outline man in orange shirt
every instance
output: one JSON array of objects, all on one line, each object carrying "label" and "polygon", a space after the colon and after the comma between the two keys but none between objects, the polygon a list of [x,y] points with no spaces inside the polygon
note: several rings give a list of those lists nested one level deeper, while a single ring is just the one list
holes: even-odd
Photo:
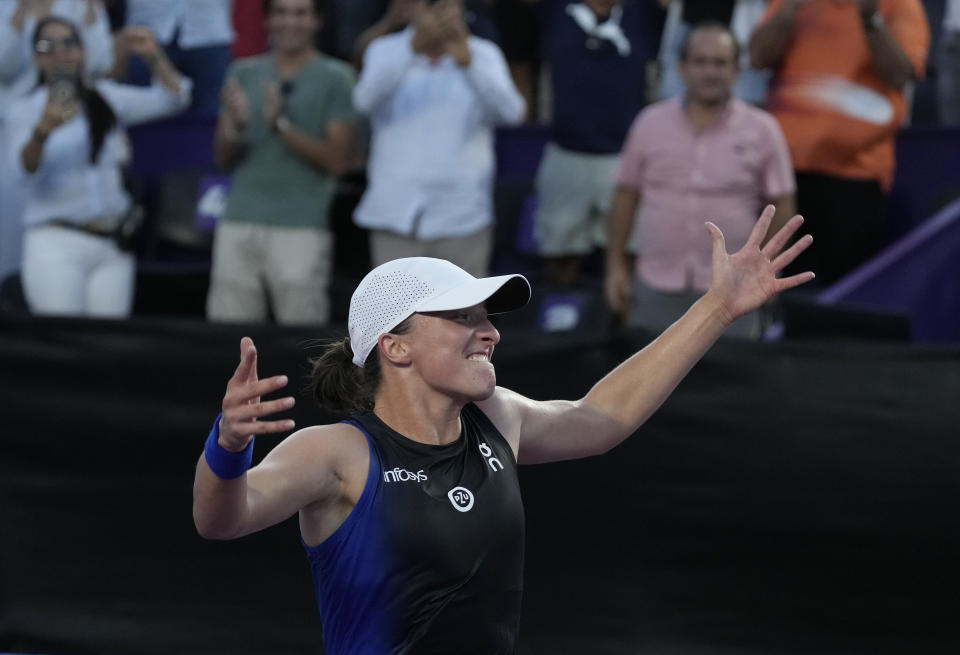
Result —
[{"label": "man in orange shirt", "polygon": [[753,33],[750,44],[751,63],[756,68],[773,68],[775,75],[770,88],[769,108],[783,127],[797,174],[797,205],[816,244],[801,261],[794,262],[804,270],[814,270],[820,285],[834,282],[871,257],[884,244],[886,197],[894,175],[894,138],[907,113],[904,86],[922,75],[930,39],[928,24],[920,0],[771,0],[765,15]]}]

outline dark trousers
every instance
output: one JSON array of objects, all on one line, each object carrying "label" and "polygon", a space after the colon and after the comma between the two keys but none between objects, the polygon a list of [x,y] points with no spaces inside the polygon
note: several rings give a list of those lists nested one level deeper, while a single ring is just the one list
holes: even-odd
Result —
[{"label": "dark trousers", "polygon": [[885,242],[887,197],[878,181],[839,178],[821,174],[798,171],[796,175],[797,185],[797,211],[806,219],[800,233],[810,233],[814,239],[813,244],[784,272],[784,276],[811,270],[818,276],[812,285],[824,287],[835,282],[869,259],[881,249]]}]

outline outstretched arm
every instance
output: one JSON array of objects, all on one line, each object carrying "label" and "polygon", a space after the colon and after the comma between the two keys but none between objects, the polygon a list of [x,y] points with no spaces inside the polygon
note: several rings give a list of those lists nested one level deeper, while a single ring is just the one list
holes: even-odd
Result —
[{"label": "outstretched arm", "polygon": [[[290,436],[270,452],[258,466],[229,479],[219,476],[211,467],[205,454],[201,455],[197,466],[194,487],[193,517],[197,530],[204,537],[214,539],[230,539],[254,532],[284,520],[309,504],[320,501],[334,493],[338,484],[334,473],[333,456],[328,450],[333,441],[318,435],[324,428],[308,428]],[[245,337],[241,342],[241,361],[228,383],[219,426],[218,447],[229,453],[241,453],[252,444],[254,435],[287,431],[295,427],[292,419],[260,420],[294,405],[294,400],[291,396],[263,402],[260,397],[287,386],[286,375],[258,379],[256,364],[256,349],[251,339]]]},{"label": "outstretched arm", "polygon": [[721,230],[711,223],[706,223],[713,242],[713,283],[707,293],[681,318],[650,344],[607,374],[581,400],[538,402],[501,389],[483,407],[494,422],[516,445],[520,463],[534,463],[577,458],[605,452],[625,439],[650,417],[732,321],[762,305],[778,293],[811,280],[814,274],[809,272],[779,279],[776,275],[812,243],[812,236],[804,236],[786,250],[786,244],[804,221],[796,215],[775,235],[763,243],[775,211],[774,206],[768,206],[761,215],[746,245],[736,254],[727,254]]}]

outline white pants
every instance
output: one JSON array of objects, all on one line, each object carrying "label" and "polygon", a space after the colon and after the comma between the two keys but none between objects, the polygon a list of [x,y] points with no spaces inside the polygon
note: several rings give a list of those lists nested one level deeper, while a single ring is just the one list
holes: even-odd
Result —
[{"label": "white pants", "polygon": [[24,293],[31,312],[40,315],[59,315],[116,318],[127,318],[132,310],[135,279],[135,260],[132,254],[120,251],[112,239],[90,235],[66,228],[42,226],[28,229],[24,239],[22,278]]}]

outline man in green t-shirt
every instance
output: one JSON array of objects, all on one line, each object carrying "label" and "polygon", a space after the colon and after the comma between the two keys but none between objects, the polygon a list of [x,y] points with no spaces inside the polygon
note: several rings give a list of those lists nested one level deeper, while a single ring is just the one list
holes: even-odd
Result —
[{"label": "man in green t-shirt", "polygon": [[207,314],[210,321],[261,322],[271,313],[280,324],[318,324],[329,319],[328,287],[333,256],[329,212],[338,176],[346,170],[353,141],[355,116],[351,98],[354,76],[347,65],[316,52],[313,43],[322,21],[321,0],[268,0],[266,19],[272,50],[264,55],[237,60],[230,68],[222,94],[222,109],[217,126],[214,147],[216,164],[231,172],[232,180],[226,208],[215,234]]}]

